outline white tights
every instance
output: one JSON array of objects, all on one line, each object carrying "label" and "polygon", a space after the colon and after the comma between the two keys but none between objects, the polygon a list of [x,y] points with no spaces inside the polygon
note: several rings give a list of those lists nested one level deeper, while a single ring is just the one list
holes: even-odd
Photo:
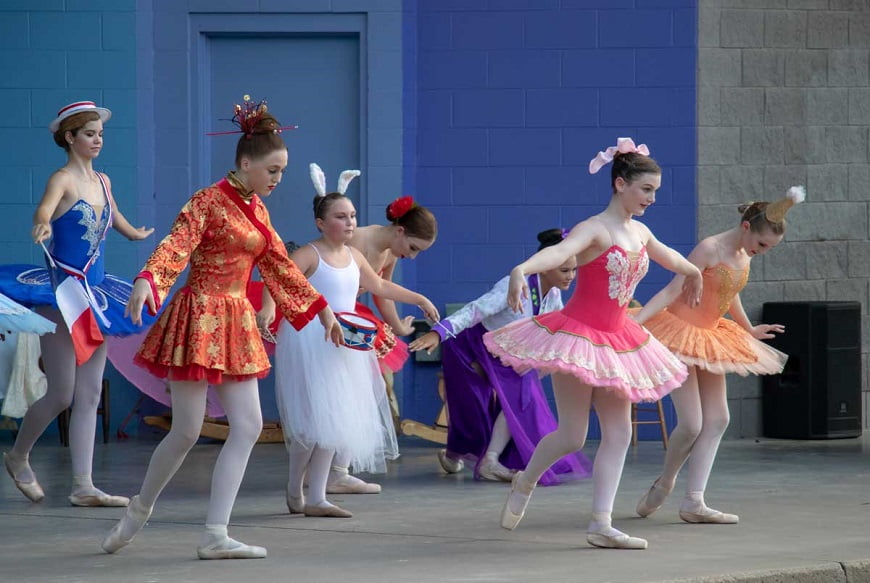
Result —
[{"label": "white tights", "polygon": [[303,497],[303,483],[307,472],[308,482],[308,496],[306,500],[306,505],[321,506],[326,502],[326,487],[335,450],[316,446],[309,448],[296,441],[288,442],[285,438],[285,443],[289,457],[289,474],[287,490],[288,496],[299,499]]},{"label": "white tights", "polygon": [[682,386],[670,393],[677,413],[678,423],[670,437],[665,459],[663,472],[659,480],[659,486],[668,491],[673,488],[679,471],[688,459],[688,477],[687,492],[705,492],[708,481],[719,445],[730,420],[727,401],[725,377],[689,366],[689,376]]},{"label": "white tights", "polygon": [[[260,435],[262,428],[262,423],[257,380],[248,380],[237,382],[227,382],[215,387],[229,423],[229,435],[219,454],[214,466],[206,524],[213,526],[227,525],[253,447]],[[171,381],[170,386],[172,398],[172,425],[170,431],[157,447],[152,455],[139,495],[139,504],[150,511],[163,489],[181,465],[189,451],[199,438],[206,407],[207,385],[205,381]]]},{"label": "white tights", "polygon": [[512,438],[505,416],[503,411],[500,411],[496,419],[493,424],[490,441],[485,455],[497,461]]},{"label": "white tights", "polygon": [[[630,402],[614,393],[603,388],[589,387],[571,375],[553,374],[553,383],[559,421],[558,428],[540,440],[522,476],[526,482],[526,486],[532,486],[550,466],[562,457],[583,448],[586,439],[590,406],[594,406],[600,421],[602,436],[594,461],[592,478],[593,484],[592,512],[600,517],[602,513],[611,514],[631,436]],[[518,512],[520,499],[510,505]]]},{"label": "white tights", "polygon": [[[72,470],[76,489],[94,488],[91,480],[97,410],[99,402],[106,357],[106,347],[105,343],[97,349],[89,360],[80,366],[76,366],[75,355],[70,335],[61,315],[56,309],[44,308],[38,310],[40,314],[56,323],[56,333],[43,335],[40,339],[43,365],[47,379],[47,393],[27,410],[10,454],[13,458],[26,459],[38,439],[53,420],[63,411],[72,405],[69,427],[69,438]],[[18,474],[15,478],[28,482],[35,479],[29,468]]]}]

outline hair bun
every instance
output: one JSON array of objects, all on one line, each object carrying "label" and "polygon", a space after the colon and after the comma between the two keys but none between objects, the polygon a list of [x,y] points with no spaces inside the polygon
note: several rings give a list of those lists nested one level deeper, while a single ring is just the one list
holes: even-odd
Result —
[{"label": "hair bun", "polygon": [[387,206],[386,212],[386,216],[389,221],[396,221],[417,205],[412,196],[404,196],[396,199]]}]

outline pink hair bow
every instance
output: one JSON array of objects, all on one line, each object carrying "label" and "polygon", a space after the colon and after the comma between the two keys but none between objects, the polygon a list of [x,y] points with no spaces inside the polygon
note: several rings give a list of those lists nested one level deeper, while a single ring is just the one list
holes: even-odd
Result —
[{"label": "pink hair bow", "polygon": [[609,147],[604,151],[599,153],[590,161],[589,168],[590,174],[595,174],[604,166],[613,161],[614,157],[617,153],[638,153],[649,157],[649,148],[644,144],[636,146],[631,138],[621,137],[617,139],[617,145]]}]

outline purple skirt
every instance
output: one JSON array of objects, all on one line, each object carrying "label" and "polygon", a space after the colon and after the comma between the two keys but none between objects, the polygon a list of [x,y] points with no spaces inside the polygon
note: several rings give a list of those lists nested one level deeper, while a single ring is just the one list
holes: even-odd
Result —
[{"label": "purple skirt", "polygon": [[[511,469],[521,470],[525,468],[541,438],[557,429],[557,423],[545,397],[541,383],[535,370],[520,376],[511,368],[503,365],[485,349],[482,337],[487,331],[481,323],[442,343],[442,360],[449,419],[447,450],[453,457],[461,457],[476,462],[474,474],[478,479],[478,466],[486,451],[491,437],[493,424],[499,413],[503,410],[512,438],[500,458],[502,464]],[[553,485],[571,479],[579,479],[590,475],[592,464],[581,452],[575,452],[557,461],[543,475],[539,481],[540,485]],[[474,368],[474,363],[483,371],[484,377]]]}]

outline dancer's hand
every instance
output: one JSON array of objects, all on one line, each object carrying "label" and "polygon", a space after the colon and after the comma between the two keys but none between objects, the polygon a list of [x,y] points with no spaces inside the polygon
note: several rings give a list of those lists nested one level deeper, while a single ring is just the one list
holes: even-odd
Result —
[{"label": "dancer's hand", "polygon": [[410,315],[405,317],[400,320],[401,328],[393,328],[394,334],[398,336],[406,336],[412,334],[414,331],[413,322],[416,318],[412,315]]},{"label": "dancer's hand", "polygon": [[329,306],[320,311],[318,315],[319,319],[325,330],[325,340],[331,342],[336,346],[341,346],[345,344],[342,328],[335,317],[333,312]]},{"label": "dancer's hand", "polygon": [[33,226],[32,231],[32,235],[33,239],[36,244],[51,238],[52,234],[52,229],[50,223],[38,223]]},{"label": "dancer's hand", "polygon": [[409,350],[412,352],[416,352],[422,350],[426,350],[427,354],[431,354],[434,349],[438,347],[441,341],[439,334],[434,331],[430,331],[415,340],[409,344]]},{"label": "dancer's hand", "polygon": [[147,228],[143,226],[135,229],[128,236],[129,240],[133,241],[138,240],[142,240],[150,236],[154,232],[155,228]]},{"label": "dancer's hand", "polygon": [[525,275],[520,269],[514,268],[510,274],[508,293],[508,306],[516,313],[520,313],[524,310],[522,300],[529,298],[529,290]]},{"label": "dancer's hand", "polygon": [[436,322],[440,320],[440,315],[437,309],[432,302],[428,299],[424,297],[422,301],[417,304],[421,309],[428,320],[432,322]]},{"label": "dancer's hand", "polygon": [[142,317],[141,317],[143,306],[147,303],[150,313],[155,314],[157,310],[154,298],[152,294],[150,283],[145,278],[137,278],[134,283],[132,291],[125,308],[124,316],[129,317],[133,324],[138,326],[142,324]]},{"label": "dancer's hand", "polygon": [[760,324],[752,327],[749,331],[752,336],[757,339],[771,339],[775,337],[775,333],[785,333],[785,326],[778,324]]},{"label": "dancer's hand", "polygon": [[682,292],[684,300],[690,307],[694,307],[699,306],[703,289],[703,278],[700,270],[696,269],[692,275],[686,275],[683,285]]},{"label": "dancer's hand", "polygon": [[256,313],[256,319],[257,327],[262,330],[270,327],[274,323],[276,316],[274,306],[265,306]]}]

